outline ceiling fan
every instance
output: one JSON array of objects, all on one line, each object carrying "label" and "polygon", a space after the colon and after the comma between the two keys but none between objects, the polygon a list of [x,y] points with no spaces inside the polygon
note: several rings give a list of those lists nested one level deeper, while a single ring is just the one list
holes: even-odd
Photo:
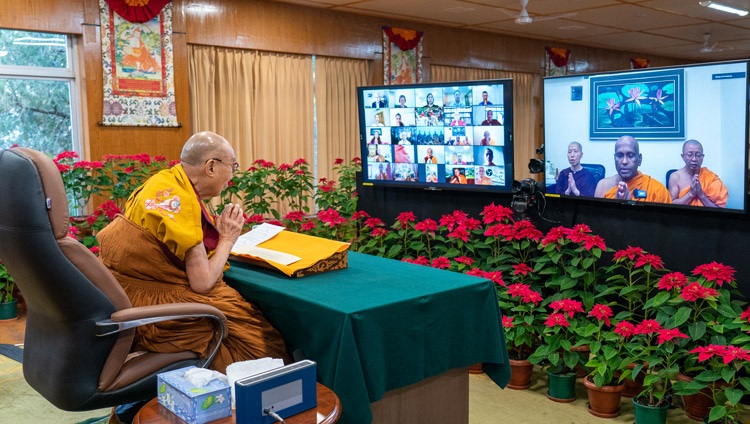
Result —
[{"label": "ceiling fan", "polygon": [[554,15],[540,16],[534,17],[530,16],[526,9],[529,0],[520,0],[521,5],[521,9],[518,13],[514,11],[502,8],[497,8],[500,10],[510,16],[515,17],[515,23],[521,25],[531,24],[532,22],[536,22],[555,19],[559,19],[573,16],[577,14],[576,12],[571,12]]},{"label": "ceiling fan", "polygon": [[709,53],[720,52],[734,49],[732,46],[719,45],[718,42],[711,43],[711,34],[707,32],[704,35],[704,42],[702,46],[699,51],[701,53]]}]

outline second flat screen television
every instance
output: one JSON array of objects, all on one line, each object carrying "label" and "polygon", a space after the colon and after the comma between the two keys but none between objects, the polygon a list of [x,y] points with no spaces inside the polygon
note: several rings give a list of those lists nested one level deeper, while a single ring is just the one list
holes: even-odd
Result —
[{"label": "second flat screen television", "polygon": [[[734,61],[607,73],[551,77],[544,80],[544,132],[547,194],[625,203],[688,208],[695,210],[745,212],[748,129],[748,61]],[[571,173],[572,165],[581,163],[582,170]],[[626,190],[619,182],[628,184]]]},{"label": "second flat screen television", "polygon": [[468,81],[434,84],[359,87],[358,93],[364,185],[400,186],[420,188],[477,191],[510,191],[513,180],[513,134],[512,79]]}]

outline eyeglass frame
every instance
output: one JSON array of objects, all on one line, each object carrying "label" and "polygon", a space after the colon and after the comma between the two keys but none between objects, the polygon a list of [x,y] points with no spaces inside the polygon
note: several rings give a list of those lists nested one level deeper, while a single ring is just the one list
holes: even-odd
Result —
[{"label": "eyeglass frame", "polygon": [[230,167],[233,173],[238,171],[239,167],[239,163],[235,161],[231,164],[224,162],[222,159],[218,158],[209,158],[203,163],[206,163],[211,160],[214,160],[226,165]]},{"label": "eyeglass frame", "polygon": [[691,152],[687,153],[682,153],[682,156],[685,157],[689,159],[695,158],[700,159],[706,156],[705,155],[704,153],[696,152]]}]

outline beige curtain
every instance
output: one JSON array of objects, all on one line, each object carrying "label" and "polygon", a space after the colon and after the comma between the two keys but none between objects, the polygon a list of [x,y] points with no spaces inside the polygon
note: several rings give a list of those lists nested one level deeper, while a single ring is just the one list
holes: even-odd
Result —
[{"label": "beige curtain", "polygon": [[534,152],[542,143],[542,128],[540,124],[542,120],[541,99],[541,76],[536,74],[487,69],[466,68],[431,64],[431,78],[433,82],[443,82],[472,80],[513,78],[514,144],[514,178],[518,180],[530,177],[527,165],[530,159],[539,156]]},{"label": "beige curtain", "polygon": [[359,128],[357,100],[357,87],[367,85],[369,64],[366,60],[347,59],[326,57],[317,57],[315,68],[315,93],[317,125],[317,163],[318,177],[333,178],[331,169],[336,158],[340,158],[347,162],[355,157],[360,157]]},{"label": "beige curtain", "polygon": [[312,162],[313,152],[313,90],[311,57],[205,46],[189,45],[189,77],[193,131],[212,130],[224,136],[233,144],[238,162],[246,169],[258,158],[277,163],[290,163],[299,158],[304,158]]}]

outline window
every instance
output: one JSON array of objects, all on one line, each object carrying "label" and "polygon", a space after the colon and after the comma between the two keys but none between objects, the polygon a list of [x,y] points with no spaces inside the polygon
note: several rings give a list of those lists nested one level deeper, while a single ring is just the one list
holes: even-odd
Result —
[{"label": "window", "polygon": [[0,29],[0,147],[5,148],[17,145],[42,151],[51,155],[67,150],[81,151],[78,121],[79,116],[72,40],[68,35]]}]

